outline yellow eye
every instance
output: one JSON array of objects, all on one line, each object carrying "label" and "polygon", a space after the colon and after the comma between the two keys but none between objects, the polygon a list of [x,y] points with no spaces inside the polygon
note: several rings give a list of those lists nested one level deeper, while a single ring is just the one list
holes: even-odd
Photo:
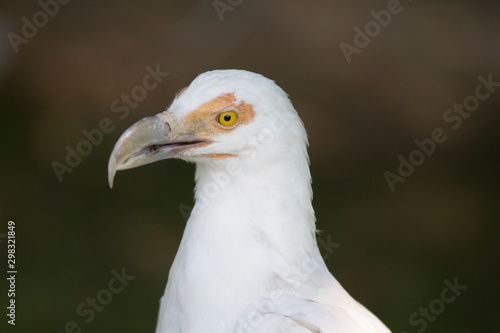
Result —
[{"label": "yellow eye", "polygon": [[218,117],[218,122],[224,126],[229,126],[233,125],[236,121],[238,117],[237,113],[233,111],[225,111],[227,112],[222,112]]}]

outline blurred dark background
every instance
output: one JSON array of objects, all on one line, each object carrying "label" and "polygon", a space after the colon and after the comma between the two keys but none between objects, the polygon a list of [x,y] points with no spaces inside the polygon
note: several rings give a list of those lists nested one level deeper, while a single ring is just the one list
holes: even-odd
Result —
[{"label": "blurred dark background", "polygon": [[[0,10],[0,100],[2,157],[0,185],[0,236],[5,237],[8,220],[16,221],[17,243],[16,327],[6,324],[4,311],[1,325],[13,332],[63,332],[68,322],[74,321],[83,332],[154,332],[159,302],[185,223],[184,216],[193,203],[194,166],[180,161],[165,161],[117,174],[113,191],[107,185],[107,161],[116,140],[125,129],[139,119],[165,110],[179,89],[189,84],[199,73],[212,69],[235,68],[256,71],[276,81],[290,96],[309,133],[315,209],[322,238],[340,244],[325,260],[335,276],[355,298],[379,316],[394,332],[419,332],[424,326],[409,322],[413,313],[433,303],[438,314],[427,320],[426,332],[484,332],[497,330],[498,302],[499,140],[500,89],[492,94],[455,130],[442,119],[446,110],[475,92],[480,75],[500,82],[500,3],[493,1],[401,1],[400,12],[372,38],[369,45],[352,54],[349,64],[339,45],[343,42],[354,45],[355,27],[363,28],[374,19],[369,11],[387,10],[388,1],[231,1],[152,1],[73,1],[62,5],[44,26],[43,15],[35,17],[41,25],[36,35],[17,44],[12,42],[12,33],[22,37],[23,16],[30,22],[43,7],[35,1],[3,1]],[[398,173],[399,154],[406,158],[417,148],[413,140],[429,138],[434,128],[442,128],[449,138],[392,192],[383,173]],[[76,311],[78,305],[107,287],[113,270],[122,271],[137,277],[88,323]],[[74,149],[86,138],[81,131],[97,129],[102,118],[110,118],[114,127],[60,182],[53,169],[53,161],[66,165],[67,146]],[[148,65],[170,74],[121,120],[110,104],[142,83]],[[442,310],[437,305],[446,280],[455,280],[469,288]],[[2,309],[7,306],[5,277],[1,279]],[[6,261],[6,240],[1,238],[2,261]],[[220,3],[228,5],[222,14],[214,7]]]}]

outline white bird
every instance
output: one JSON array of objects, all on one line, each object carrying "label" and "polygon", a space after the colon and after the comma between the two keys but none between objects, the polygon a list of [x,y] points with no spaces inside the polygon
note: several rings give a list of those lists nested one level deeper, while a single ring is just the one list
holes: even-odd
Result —
[{"label": "white bird", "polygon": [[196,163],[195,205],[187,222],[180,246],[169,274],[166,290],[161,302],[156,333],[291,332],[341,333],[354,332],[390,332],[379,319],[350,296],[328,270],[317,246],[307,145],[307,136],[303,124],[286,93],[271,80],[255,73],[241,70],[214,70],[200,75],[179,93],[166,111],[139,121],[124,132],[114,147],[108,166],[110,187],[117,170],[124,170],[164,159],[177,158]]}]

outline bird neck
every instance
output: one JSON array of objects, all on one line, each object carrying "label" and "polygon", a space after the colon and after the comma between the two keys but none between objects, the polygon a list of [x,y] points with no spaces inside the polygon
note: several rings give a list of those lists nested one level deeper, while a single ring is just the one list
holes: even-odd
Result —
[{"label": "bird neck", "polygon": [[193,228],[199,220],[205,227],[209,226],[212,232],[227,237],[256,237],[265,238],[268,242],[285,250],[293,243],[295,247],[315,248],[315,220],[311,200],[312,200],[311,179],[306,148],[304,144],[302,149],[279,149],[280,153],[270,154],[265,152],[250,159],[222,159],[197,164],[195,196],[196,202],[192,215]]},{"label": "bird neck", "polygon": [[291,267],[301,267],[305,259],[319,256],[315,237],[314,214],[311,203],[310,175],[305,144],[303,149],[289,150],[271,157],[256,156],[250,160],[241,161],[228,159],[197,163],[196,180],[196,202],[185,229],[181,244],[169,274],[166,296],[159,314],[161,327],[182,327],[185,332],[211,331],[216,332],[226,331],[249,305],[262,298],[274,277],[291,273]]}]

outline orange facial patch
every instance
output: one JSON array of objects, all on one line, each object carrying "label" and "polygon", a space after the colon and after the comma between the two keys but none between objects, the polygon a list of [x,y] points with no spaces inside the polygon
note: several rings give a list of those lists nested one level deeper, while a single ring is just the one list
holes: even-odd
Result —
[{"label": "orange facial patch", "polygon": [[[252,106],[243,102],[236,103],[236,99],[233,93],[222,95],[209,102],[202,105],[198,108],[187,115],[184,121],[184,126],[189,127],[192,134],[195,131],[198,138],[205,140],[209,140],[215,136],[234,130],[238,126],[247,124],[256,116]],[[219,123],[217,119],[219,114],[229,110],[233,110],[237,113],[238,118],[234,125],[225,127]]]},{"label": "orange facial patch", "polygon": [[203,156],[208,157],[214,159],[225,159],[230,157],[234,157],[234,155],[230,154],[212,154],[208,155],[205,155]]}]

